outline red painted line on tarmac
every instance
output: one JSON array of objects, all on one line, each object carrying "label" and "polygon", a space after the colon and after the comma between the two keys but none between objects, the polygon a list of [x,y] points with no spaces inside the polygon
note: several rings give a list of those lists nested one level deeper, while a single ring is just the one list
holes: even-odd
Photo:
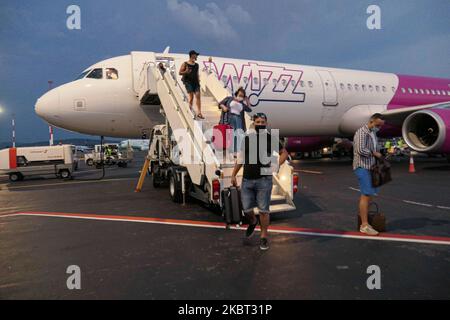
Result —
[{"label": "red painted line on tarmac", "polygon": [[[364,240],[389,241],[406,242],[445,245],[450,245],[450,237],[442,237],[417,235],[399,234],[383,233],[375,237],[362,234],[358,232],[349,231],[324,230],[320,229],[292,227],[272,226],[268,230],[273,233],[295,234],[299,235],[325,237],[344,238]],[[225,224],[221,222],[214,222],[164,218],[145,217],[113,215],[74,213],[46,212],[19,212],[16,213],[0,215],[0,217],[23,216],[37,216],[84,219],[112,221],[133,222],[161,224],[198,227],[215,228],[225,228]],[[239,230],[244,230],[245,226],[239,227],[232,227],[232,229]]]}]

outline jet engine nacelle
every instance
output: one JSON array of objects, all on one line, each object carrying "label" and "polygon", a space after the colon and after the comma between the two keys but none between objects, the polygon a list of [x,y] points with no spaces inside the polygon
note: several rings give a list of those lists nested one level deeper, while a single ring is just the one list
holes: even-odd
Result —
[{"label": "jet engine nacelle", "polygon": [[414,150],[418,152],[431,153],[450,153],[450,109],[441,109],[437,108],[418,111],[407,117],[403,124],[402,133],[405,142]]}]

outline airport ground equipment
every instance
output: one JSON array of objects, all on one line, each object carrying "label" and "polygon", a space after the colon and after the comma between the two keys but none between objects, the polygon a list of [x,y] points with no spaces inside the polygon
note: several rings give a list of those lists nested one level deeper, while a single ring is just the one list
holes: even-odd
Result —
[{"label": "airport ground equipment", "polygon": [[131,147],[125,148],[120,148],[118,144],[106,144],[102,145],[95,145],[93,153],[85,154],[85,163],[89,166],[94,166],[99,167],[103,164],[111,166],[113,165],[117,165],[120,167],[126,167],[133,159],[133,151]]},{"label": "airport ground equipment", "polygon": [[[150,148],[148,153],[149,165],[154,187],[168,184],[171,198],[174,202],[182,203],[189,197],[195,198],[209,204],[222,207],[221,194],[222,190],[231,186],[231,177],[235,162],[232,156],[220,150],[216,150],[211,140],[214,126],[219,122],[220,116],[218,102],[231,94],[219,79],[215,73],[208,69],[201,70],[200,74],[202,109],[202,113],[205,119],[201,121],[196,120],[193,111],[190,109],[184,87],[180,83],[177,67],[173,58],[154,55],[151,61],[144,62],[140,74],[137,91],[143,109],[159,108],[165,120],[165,124],[154,126],[150,136]],[[293,174],[293,169],[287,162],[283,167],[282,174],[273,174],[274,185],[270,210],[274,212],[281,212],[294,210],[293,196],[297,188],[298,177]],[[248,128],[250,123],[250,117],[246,114],[246,122]],[[242,177],[242,169],[237,178],[240,184]]]},{"label": "airport ground equipment", "polygon": [[12,182],[23,180],[24,177],[38,175],[48,175],[52,174],[64,179],[70,178],[75,166],[73,153],[71,145],[60,145],[56,146],[47,146],[27,147],[11,148],[0,150],[0,174],[7,174]]}]

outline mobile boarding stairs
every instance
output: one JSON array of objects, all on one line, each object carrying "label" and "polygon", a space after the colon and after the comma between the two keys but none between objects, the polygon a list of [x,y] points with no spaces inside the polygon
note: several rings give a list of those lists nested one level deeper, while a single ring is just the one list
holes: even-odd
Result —
[{"label": "mobile boarding stairs", "polygon": [[[210,204],[221,206],[221,190],[231,186],[231,177],[234,166],[234,159],[230,159],[222,150],[216,150],[211,141],[213,128],[219,121],[221,113],[217,103],[231,94],[218,79],[217,75],[209,69],[200,70],[202,114],[206,119],[197,121],[193,112],[189,107],[187,96],[178,79],[177,67],[173,58],[155,56],[154,61],[145,62],[140,73],[138,93],[142,108],[160,108],[160,112],[165,119],[165,124],[154,126],[150,139],[150,146],[148,156],[150,171],[153,177],[153,186],[158,187],[161,183],[169,182],[170,195],[175,202],[183,202],[188,195]],[[270,211],[274,213],[295,210],[293,199],[294,194],[297,190],[298,177],[293,172],[293,168],[287,163],[282,166],[277,174],[273,174],[274,187],[272,193]],[[237,178],[239,184],[242,179],[242,169]],[[247,128],[250,123],[250,117],[246,114],[246,120]]]}]

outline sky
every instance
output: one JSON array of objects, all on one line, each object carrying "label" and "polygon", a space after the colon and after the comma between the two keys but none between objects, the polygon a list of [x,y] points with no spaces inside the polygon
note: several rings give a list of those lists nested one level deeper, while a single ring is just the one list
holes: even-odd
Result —
[{"label": "sky", "polygon": [[[48,89],[48,80],[52,80],[55,86],[71,81],[85,68],[101,60],[135,51],[152,51],[161,52],[169,45],[172,52],[186,53],[192,48],[206,55],[367,70],[450,78],[450,0],[279,0],[275,1],[257,0],[198,1],[192,0],[67,0],[0,0],[0,106],[4,111],[0,116],[0,141],[9,141],[11,137],[11,115],[16,114],[17,142],[28,142],[48,140],[48,125],[34,113],[35,100]],[[66,23],[69,16],[66,11],[70,5],[78,5],[81,10],[81,30],[68,30]],[[366,22],[369,17],[367,9],[372,4],[380,7],[381,30],[368,30]],[[54,139],[86,137],[57,128]]]}]

